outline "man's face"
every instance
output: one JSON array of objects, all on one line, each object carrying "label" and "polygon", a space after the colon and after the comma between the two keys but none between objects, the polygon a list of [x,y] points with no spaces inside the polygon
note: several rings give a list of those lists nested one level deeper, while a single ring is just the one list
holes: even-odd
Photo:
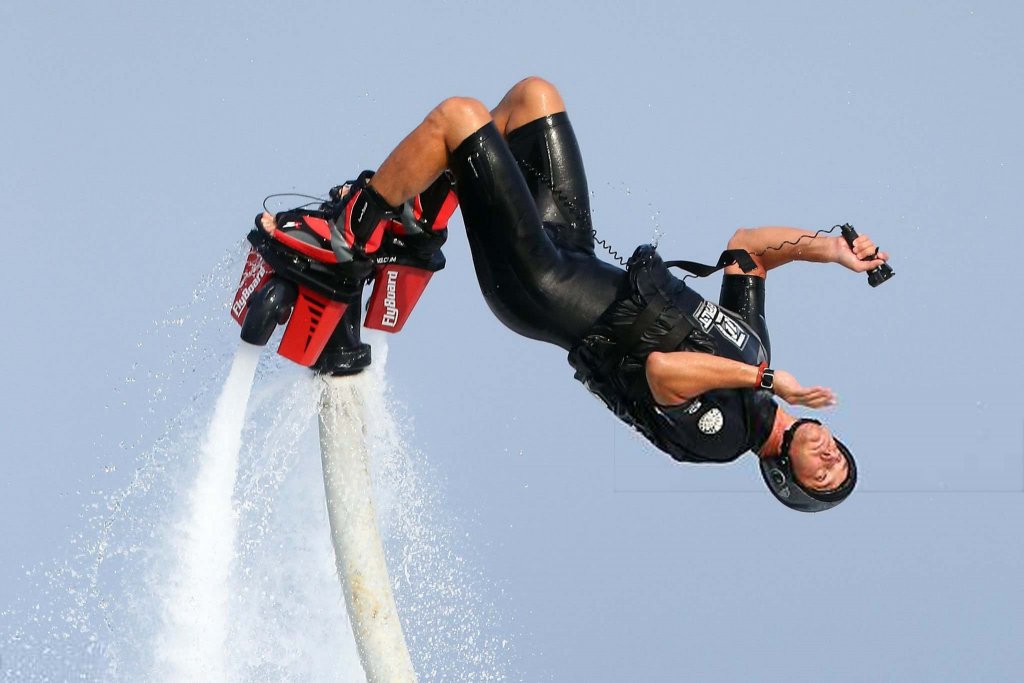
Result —
[{"label": "man's face", "polygon": [[797,428],[790,446],[790,457],[794,474],[798,482],[806,488],[821,491],[829,491],[841,485],[847,478],[849,466],[845,457],[838,447],[833,436],[826,426],[809,422],[802,424]]}]

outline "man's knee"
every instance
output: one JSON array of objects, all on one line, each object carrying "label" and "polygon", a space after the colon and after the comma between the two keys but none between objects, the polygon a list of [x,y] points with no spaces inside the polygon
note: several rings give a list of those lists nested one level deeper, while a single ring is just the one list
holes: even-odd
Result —
[{"label": "man's knee", "polygon": [[565,110],[565,106],[560,94],[553,84],[539,77],[527,77],[516,84],[508,91],[494,112],[494,117],[502,133],[507,133],[533,120]]},{"label": "man's knee", "polygon": [[462,97],[452,97],[443,101],[428,114],[426,121],[436,127],[444,137],[449,149],[453,149],[462,140],[491,121],[491,116],[486,106],[474,98]]},{"label": "man's knee", "polygon": [[556,109],[562,108],[562,98],[556,87],[548,81],[540,77],[530,76],[520,81],[510,89],[509,93],[514,105],[520,107]]},{"label": "man's knee", "polygon": [[486,107],[477,99],[465,97],[452,97],[440,102],[428,116],[428,120],[432,120],[436,124],[444,128],[474,126],[478,128],[490,120],[490,114]]}]

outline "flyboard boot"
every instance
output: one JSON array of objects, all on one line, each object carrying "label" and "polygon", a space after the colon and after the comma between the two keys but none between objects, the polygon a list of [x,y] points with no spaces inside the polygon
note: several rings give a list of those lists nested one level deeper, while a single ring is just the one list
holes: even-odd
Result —
[{"label": "flyboard boot", "polygon": [[371,363],[370,347],[360,339],[360,306],[365,283],[376,280],[365,326],[393,333],[401,329],[433,274],[446,264],[440,249],[447,235],[446,225],[457,204],[449,182],[447,194],[433,187],[401,208],[391,207],[367,184],[372,172],[363,172],[356,181],[331,189],[331,199],[316,209],[299,208],[276,214],[277,229],[271,234],[261,228],[259,215],[247,238],[251,247],[230,314],[241,326],[242,340],[260,346],[267,344],[278,325],[286,325],[277,353],[321,374],[341,375],[358,373]]},{"label": "flyboard boot", "polygon": [[458,204],[453,179],[445,172],[432,185],[404,205],[398,218],[393,220],[385,234],[381,248],[375,257],[374,286],[367,305],[365,327],[394,333],[401,330],[434,273],[443,268],[446,262],[441,249],[447,238],[447,225]]}]

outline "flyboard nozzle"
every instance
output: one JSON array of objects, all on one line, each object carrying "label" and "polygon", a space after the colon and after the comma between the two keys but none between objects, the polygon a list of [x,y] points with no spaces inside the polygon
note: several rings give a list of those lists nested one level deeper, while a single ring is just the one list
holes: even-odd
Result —
[{"label": "flyboard nozzle", "polygon": [[[894,276],[894,271],[888,264],[885,263],[867,272],[869,286],[876,287],[890,279]],[[854,240],[859,236],[855,229],[849,223],[841,226],[841,232],[843,237],[852,250]]]},{"label": "flyboard nozzle", "polygon": [[355,375],[370,364],[370,347],[360,341],[360,305],[363,282],[339,274],[336,261],[330,251],[297,228],[279,228],[274,238],[259,227],[250,232],[248,239],[252,246],[230,312],[240,325],[242,340],[253,345],[266,346],[278,325],[285,326],[278,353],[298,364],[325,375]]},{"label": "flyboard nozzle", "polygon": [[277,326],[288,322],[298,294],[298,288],[293,284],[278,277],[271,277],[267,283],[253,294],[248,303],[248,310],[242,323],[241,332],[241,340],[259,346],[266,345]]}]

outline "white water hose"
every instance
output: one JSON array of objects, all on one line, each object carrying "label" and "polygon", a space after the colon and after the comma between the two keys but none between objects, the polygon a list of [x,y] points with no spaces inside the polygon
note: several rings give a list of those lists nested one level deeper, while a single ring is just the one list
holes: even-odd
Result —
[{"label": "white water hose", "polygon": [[319,417],[321,448],[327,506],[336,562],[358,651],[368,683],[413,683],[416,679],[398,616],[377,523],[367,453],[363,406],[356,377],[327,377]]}]

